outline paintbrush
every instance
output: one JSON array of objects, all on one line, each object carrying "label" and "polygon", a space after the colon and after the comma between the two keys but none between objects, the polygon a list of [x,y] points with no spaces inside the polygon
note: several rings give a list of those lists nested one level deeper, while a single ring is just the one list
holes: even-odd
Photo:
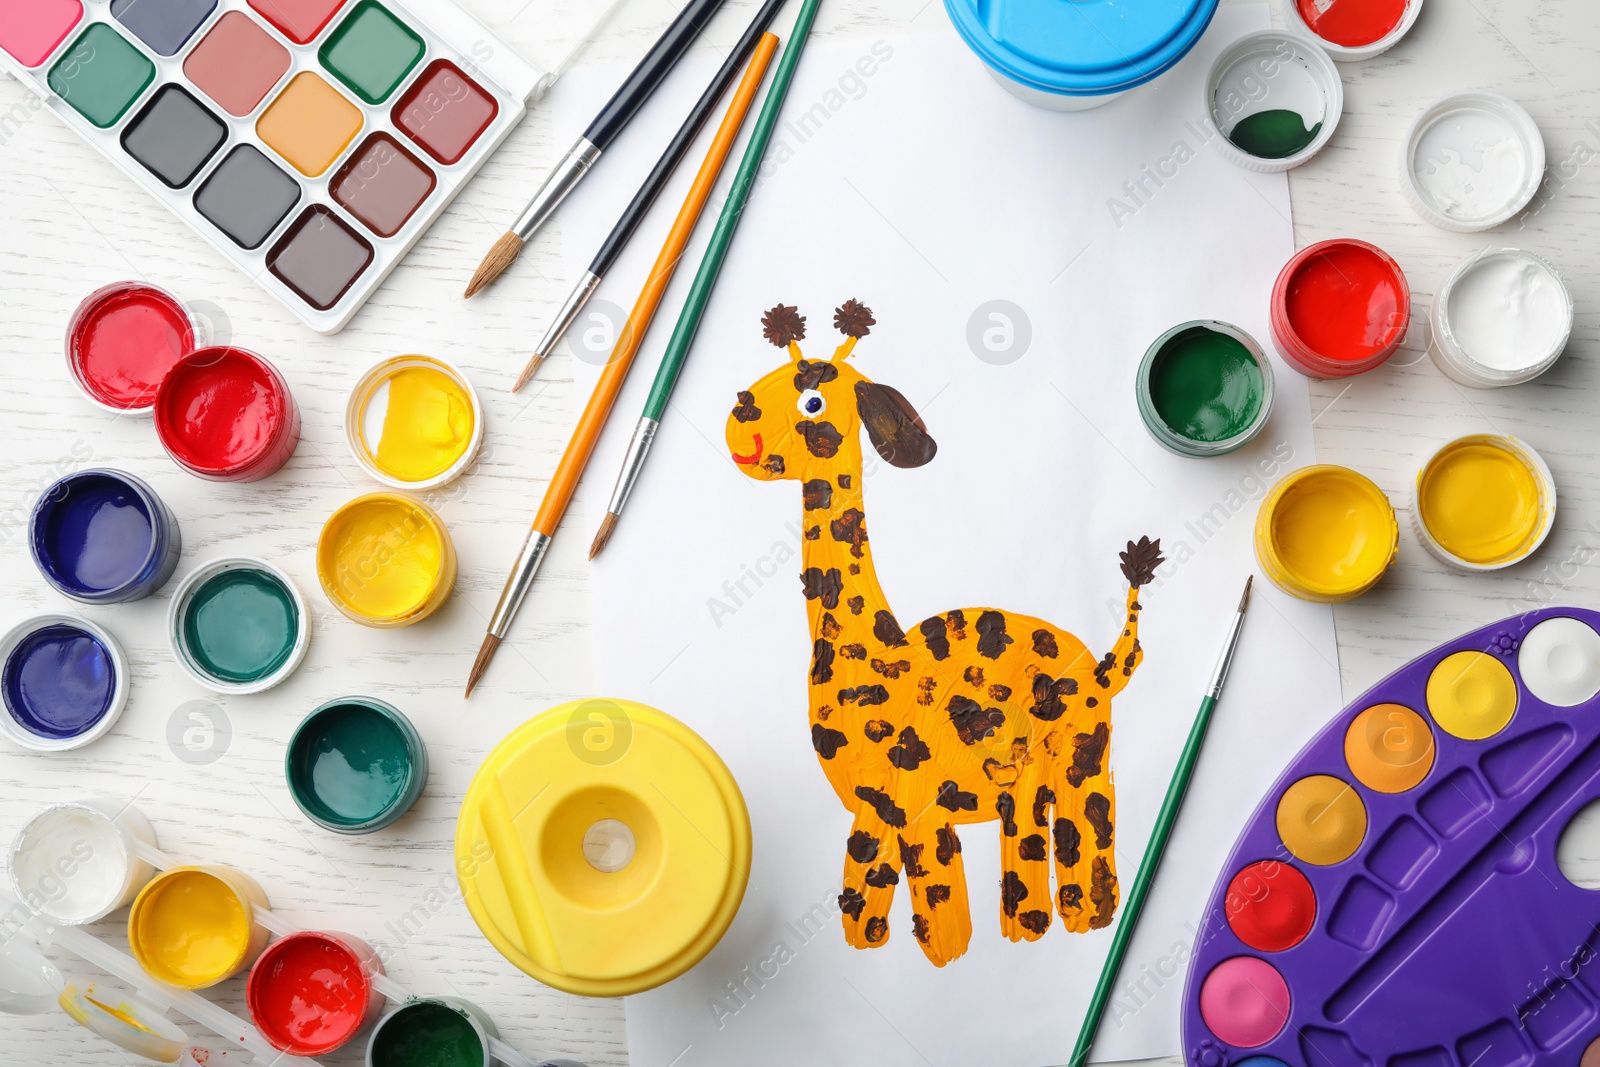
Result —
[{"label": "paintbrush", "polygon": [[508,269],[526,244],[620,133],[681,58],[724,0],[690,0],[649,50],[549,175],[511,230],[497,240],[470,280],[463,296],[471,297]]},{"label": "paintbrush", "polygon": [[760,166],[820,4],[820,0],[805,0],[740,164],[730,192],[661,363],[631,439],[603,521],[591,545],[589,559],[595,558],[604,548],[613,533],[627,499],[640,474],[672,392],[683,369],[743,211],[751,195]]},{"label": "paintbrush", "polygon": [[504,587],[465,687],[468,698],[482,677],[533,582],[651,322],[743,124],[778,45],[778,38],[769,32],[761,37],[690,189],[592,393],[553,476],[515,566]]},{"label": "paintbrush", "polygon": [[1070,1067],[1085,1067],[1101,1020],[1109,1001],[1122,964],[1193,775],[1214,709],[1219,699],[1241,636],[1254,576],[1247,580],[1225,643],[1171,779],[1135,880],[1122,906],[1123,912],[1115,931],[1111,947],[1095,989],[1074,1050],[1068,1062]]},{"label": "paintbrush", "polygon": [[689,114],[664,152],[607,237],[588,268],[561,307],[513,387],[514,392],[520,390],[537,372],[540,366],[567,332],[627,244],[742,66],[757,42],[785,0],[766,0]]}]

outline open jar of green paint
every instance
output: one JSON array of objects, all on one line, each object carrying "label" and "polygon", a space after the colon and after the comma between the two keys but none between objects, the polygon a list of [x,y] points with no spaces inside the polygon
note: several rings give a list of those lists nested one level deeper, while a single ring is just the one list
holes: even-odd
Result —
[{"label": "open jar of green paint", "polygon": [[393,824],[411,808],[424,790],[428,765],[425,744],[409,720],[395,706],[374,697],[350,696],[329,701],[311,712],[299,725],[289,743],[285,760],[286,778],[293,801],[312,822],[336,833],[352,835],[371,833]]},{"label": "open jar of green paint", "polygon": [[1269,419],[1275,391],[1271,365],[1258,344],[1248,333],[1230,324],[1213,320],[1195,320],[1177,325],[1160,336],[1146,351],[1137,373],[1136,398],[1145,427],[1159,444],[1180,455],[1201,457],[1221,455],[1237,450],[1258,435]]}]

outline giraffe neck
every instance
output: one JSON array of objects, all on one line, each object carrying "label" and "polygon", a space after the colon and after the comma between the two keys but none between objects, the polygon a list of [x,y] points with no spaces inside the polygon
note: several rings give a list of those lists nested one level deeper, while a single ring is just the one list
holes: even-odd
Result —
[{"label": "giraffe neck", "polygon": [[829,614],[847,636],[838,639],[859,641],[871,636],[880,613],[891,610],[878,580],[867,535],[860,470],[857,466],[828,480],[803,483],[802,545],[803,579],[806,588],[808,617],[814,636],[824,630],[824,616]]}]

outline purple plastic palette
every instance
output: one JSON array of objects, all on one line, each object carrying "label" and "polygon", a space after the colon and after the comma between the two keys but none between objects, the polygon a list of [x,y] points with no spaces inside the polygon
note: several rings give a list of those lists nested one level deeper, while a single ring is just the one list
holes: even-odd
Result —
[{"label": "purple plastic palette", "polygon": [[1569,821],[1600,793],[1600,612],[1552,607],[1513,617],[1445,644],[1394,673],[1345,710],[1300,753],[1257,809],[1226,864],[1201,926],[1184,996],[1183,1029],[1186,1060],[1193,1067],[1572,1067],[1600,1062],[1600,894],[1569,882],[1555,860],[1558,842]]},{"label": "purple plastic palette", "polygon": [[315,330],[330,334],[343,328],[552,81],[450,0],[0,0],[0,61],[71,127]]}]

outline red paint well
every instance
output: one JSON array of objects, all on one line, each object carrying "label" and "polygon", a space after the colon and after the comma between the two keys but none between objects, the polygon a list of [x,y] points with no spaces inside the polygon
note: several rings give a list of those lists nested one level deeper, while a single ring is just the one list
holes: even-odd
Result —
[{"label": "red paint well", "polygon": [[1407,0],[1331,0],[1297,0],[1297,9],[1302,19],[1313,32],[1331,43],[1346,47],[1360,47],[1377,42],[1398,27],[1404,17]]},{"label": "red paint well", "polygon": [[89,296],[79,306],[69,324],[66,342],[67,356],[72,373],[85,391],[103,404],[121,410],[146,409],[153,403],[158,385],[171,367],[197,344],[194,325],[178,300],[159,288],[137,283],[119,283],[104,287]]},{"label": "red paint well", "polygon": [[165,377],[157,393],[154,411],[157,434],[172,459],[190,472],[213,480],[244,481],[266,477],[287,462],[298,440],[300,421],[294,399],[281,375],[261,357],[238,348],[213,347],[197,351],[181,359]]},{"label": "red paint well", "polygon": [[1411,317],[1409,286],[1397,263],[1380,249],[1362,241],[1341,239],[1322,242],[1302,250],[1282,269],[1274,288],[1270,322],[1275,342],[1287,361],[1303,373],[1318,377],[1343,377],[1372,369],[1390,357],[1404,336]]},{"label": "red paint well", "polygon": [[1305,876],[1293,866],[1279,861],[1268,860],[1252,864],[1240,870],[1230,882],[1225,905],[1229,926],[1240,940],[1253,949],[1270,952],[1283,951],[1299,943],[1309,934],[1316,920],[1316,900],[1314,890]]},{"label": "red paint well", "polygon": [[278,1050],[299,1056],[320,1056],[341,1047],[359,1032],[374,1012],[376,998],[359,949],[339,936],[304,931],[271,944],[252,968],[247,985],[247,1002],[252,1019],[265,1038]]}]

